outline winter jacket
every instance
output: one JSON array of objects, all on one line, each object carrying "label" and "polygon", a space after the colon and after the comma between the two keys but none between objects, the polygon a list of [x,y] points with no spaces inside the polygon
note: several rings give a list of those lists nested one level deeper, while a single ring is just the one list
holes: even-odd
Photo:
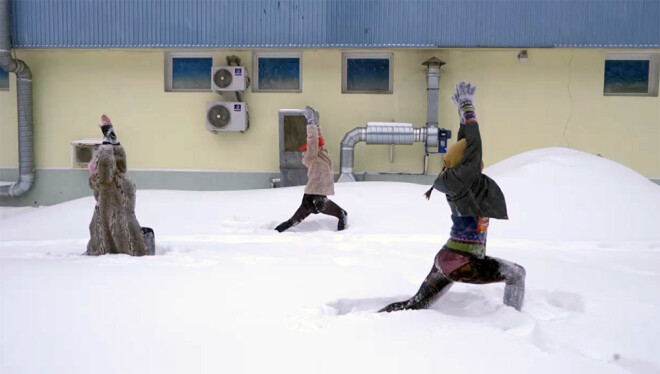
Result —
[{"label": "winter jacket", "polygon": [[494,180],[481,173],[482,153],[482,145],[477,121],[466,124],[461,124],[457,140],[466,139],[466,148],[460,166],[442,171],[433,184],[434,188],[445,194],[453,216],[460,217],[470,216],[475,217],[487,217],[499,219],[508,219],[505,199],[501,190]]},{"label": "winter jacket", "polygon": [[147,254],[147,248],[144,241],[142,231],[134,212],[135,204],[135,185],[126,174],[126,156],[122,145],[114,145],[104,144],[99,147],[99,151],[95,160],[95,169],[89,180],[89,186],[93,190],[96,203],[92,219],[89,226],[90,234],[86,255],[100,255],[110,253],[122,253],[139,256]]},{"label": "winter jacket", "polygon": [[327,151],[324,147],[320,147],[318,143],[318,138],[321,134],[320,127],[313,125],[307,125],[307,150],[304,152],[302,162],[308,169],[308,181],[304,191],[306,194],[321,195],[334,195],[334,174],[332,164]]}]

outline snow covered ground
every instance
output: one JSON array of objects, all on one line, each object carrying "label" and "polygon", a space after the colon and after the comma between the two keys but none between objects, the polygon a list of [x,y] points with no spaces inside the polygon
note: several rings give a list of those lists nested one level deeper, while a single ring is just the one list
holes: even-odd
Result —
[{"label": "snow covered ground", "polygon": [[137,216],[142,225],[155,228],[158,255],[141,259],[118,254],[92,258],[80,255],[85,250],[94,202],[91,197],[42,208],[0,208],[0,373],[452,373],[660,373],[660,187],[617,163],[572,150],[553,148],[524,153],[485,169],[501,186],[507,198],[510,220],[490,223],[488,254],[520,263],[527,269],[527,294],[522,313],[502,305],[503,284],[481,286],[457,284],[429,310],[381,314],[373,312],[390,302],[412,296],[430,269],[435,255],[447,238],[450,226],[449,210],[442,194],[435,192],[429,203],[421,196],[427,187],[413,184],[364,182],[336,185],[335,201],[349,212],[349,229],[336,233],[336,218],[315,215],[282,235],[271,229],[295,211],[303,194],[303,187],[229,192],[138,191]]}]

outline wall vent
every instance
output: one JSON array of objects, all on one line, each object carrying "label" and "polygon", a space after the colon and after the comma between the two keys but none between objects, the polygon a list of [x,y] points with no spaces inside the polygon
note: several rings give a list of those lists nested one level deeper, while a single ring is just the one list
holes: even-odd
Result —
[{"label": "wall vent", "polygon": [[99,146],[102,144],[102,139],[83,139],[79,140],[75,140],[71,142],[71,167],[75,169],[86,169],[89,163],[93,161],[97,155]]}]

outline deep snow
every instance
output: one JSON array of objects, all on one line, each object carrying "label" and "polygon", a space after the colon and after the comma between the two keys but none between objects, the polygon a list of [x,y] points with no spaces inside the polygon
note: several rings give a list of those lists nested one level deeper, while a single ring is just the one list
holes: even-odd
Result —
[{"label": "deep snow", "polygon": [[496,180],[506,194],[510,221],[490,221],[488,254],[517,262],[527,268],[527,294],[522,313],[502,305],[503,284],[481,286],[457,284],[429,310],[379,314],[373,312],[388,303],[412,296],[430,269],[435,254],[446,240],[450,227],[449,210],[442,194],[435,192],[430,202],[421,196],[427,187],[414,184],[363,182],[336,185],[337,195],[331,198],[349,212],[349,229],[336,233],[336,218],[317,215],[281,235],[271,229],[294,213],[302,197],[303,187],[231,192],[138,191],[137,214],[140,224],[155,228],[158,256],[143,258],[115,255],[92,258],[83,256],[94,203],[91,197],[43,208],[0,208],[0,373],[191,373],[195,372],[378,373],[435,373],[449,371],[468,373],[660,373],[660,214],[660,188],[628,168],[604,159],[568,149],[551,148],[524,153],[487,168],[484,172]]}]

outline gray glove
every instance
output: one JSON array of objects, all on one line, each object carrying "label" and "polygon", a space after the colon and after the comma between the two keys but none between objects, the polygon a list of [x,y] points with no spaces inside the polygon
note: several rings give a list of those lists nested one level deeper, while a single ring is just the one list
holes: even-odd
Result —
[{"label": "gray glove", "polygon": [[450,96],[455,105],[460,108],[463,105],[467,103],[472,104],[474,99],[474,95],[476,91],[476,86],[465,82],[461,82],[456,85],[454,95]]},{"label": "gray glove", "polygon": [[307,125],[313,125],[318,126],[319,118],[319,113],[309,106],[306,106],[304,110],[304,115],[307,121]]},{"label": "gray glove", "polygon": [[474,95],[476,91],[476,86],[465,82],[461,82],[456,85],[456,89],[455,93],[451,97],[453,103],[457,106],[461,120],[461,123],[465,123],[469,120],[472,121],[476,121],[476,116],[473,105]]}]

